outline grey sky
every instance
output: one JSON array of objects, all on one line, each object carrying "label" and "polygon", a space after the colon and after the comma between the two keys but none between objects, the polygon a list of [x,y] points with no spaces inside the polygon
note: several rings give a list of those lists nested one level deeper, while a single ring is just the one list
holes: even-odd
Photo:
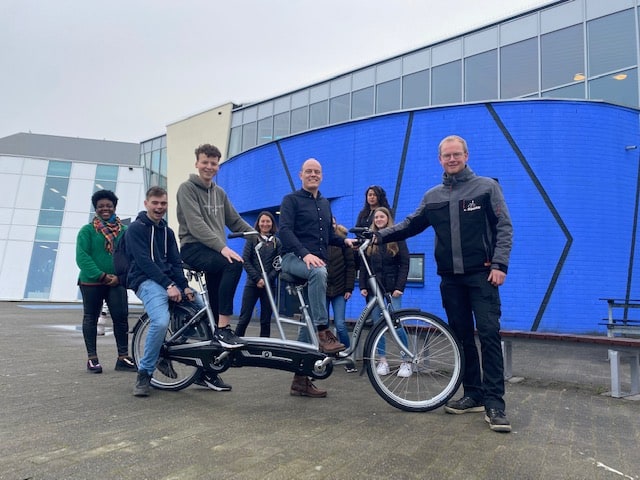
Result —
[{"label": "grey sky", "polygon": [[0,137],[23,132],[137,142],[164,133],[166,124],[230,101],[238,104],[261,100],[326,79],[361,66],[432,43],[550,2],[546,0],[163,0],[0,0]]}]

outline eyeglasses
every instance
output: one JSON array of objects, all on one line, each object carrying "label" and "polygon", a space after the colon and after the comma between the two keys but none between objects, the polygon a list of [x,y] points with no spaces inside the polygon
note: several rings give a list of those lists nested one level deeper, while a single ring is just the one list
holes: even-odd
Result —
[{"label": "eyeglasses", "polygon": [[452,158],[456,160],[459,160],[465,156],[465,152],[454,152],[456,153],[446,154],[440,154],[440,158],[445,159],[443,160],[448,160]]}]

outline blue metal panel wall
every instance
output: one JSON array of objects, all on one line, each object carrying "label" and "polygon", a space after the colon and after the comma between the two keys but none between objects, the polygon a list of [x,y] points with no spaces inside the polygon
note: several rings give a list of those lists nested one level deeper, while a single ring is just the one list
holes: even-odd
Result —
[{"label": "blue metal panel wall", "polygon": [[[639,297],[636,273],[640,267],[633,250],[639,150],[624,147],[640,144],[637,111],[601,103],[582,101],[534,100],[501,102],[436,108],[386,115],[305,133],[243,153],[224,164],[218,179],[246,219],[252,223],[258,210],[277,207],[283,195],[300,186],[298,174],[302,161],[315,156],[323,165],[324,177],[321,192],[332,200],[333,213],[341,224],[351,226],[363,204],[366,187],[373,184],[383,185],[392,204],[395,197],[398,221],[415,209],[426,190],[441,181],[442,170],[437,159],[437,143],[448,134],[458,134],[468,140],[470,151],[469,165],[478,174],[500,179],[513,218],[515,234],[510,269],[505,286],[501,289],[504,328],[564,332],[603,332],[602,321],[607,311],[600,297]],[[445,317],[441,304],[433,257],[433,233],[428,231],[407,241],[411,253],[425,253],[425,284],[407,287],[402,305],[417,306]],[[364,303],[357,291],[348,305],[348,316],[356,317]],[[236,310],[240,309],[241,288],[236,296]]]}]

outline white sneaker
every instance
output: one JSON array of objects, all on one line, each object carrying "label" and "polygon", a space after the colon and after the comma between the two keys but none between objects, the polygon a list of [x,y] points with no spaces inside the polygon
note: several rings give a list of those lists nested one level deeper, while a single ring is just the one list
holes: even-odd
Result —
[{"label": "white sneaker", "polygon": [[407,362],[403,362],[400,367],[397,373],[397,376],[406,378],[411,376],[412,374],[412,369],[411,365]]},{"label": "white sneaker", "polygon": [[382,361],[377,364],[377,369],[376,367],[377,374],[381,376],[385,376],[389,374],[389,367],[387,363],[387,362]]}]

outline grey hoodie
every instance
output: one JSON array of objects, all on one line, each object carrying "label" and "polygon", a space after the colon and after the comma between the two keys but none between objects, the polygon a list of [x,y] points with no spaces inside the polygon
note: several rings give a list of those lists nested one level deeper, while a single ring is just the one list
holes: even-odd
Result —
[{"label": "grey hoodie", "polygon": [[225,236],[225,226],[232,232],[244,232],[254,230],[251,226],[243,220],[233,206],[225,191],[214,183],[207,187],[199,176],[195,174],[190,174],[189,179],[181,184],[177,193],[177,217],[179,224],[178,233],[181,247],[190,243],[201,243],[214,250],[220,252],[227,244]]}]

